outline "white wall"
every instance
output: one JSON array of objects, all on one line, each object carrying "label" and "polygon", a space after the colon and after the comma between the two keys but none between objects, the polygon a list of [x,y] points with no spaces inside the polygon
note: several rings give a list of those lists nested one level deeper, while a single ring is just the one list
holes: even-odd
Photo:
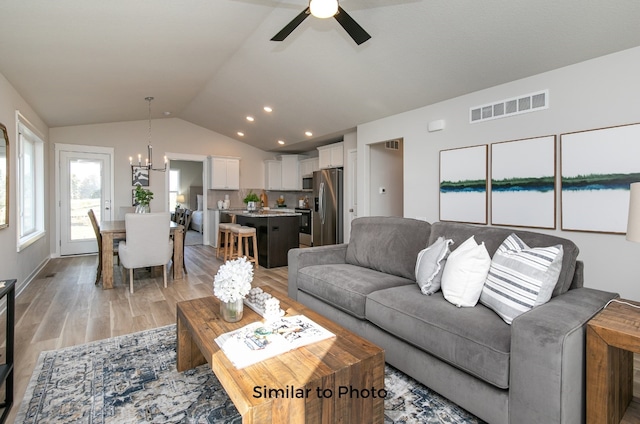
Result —
[{"label": "white wall", "polygon": [[[51,144],[47,141],[48,133],[48,128],[4,76],[0,74],[0,122],[6,126],[10,142],[9,153],[9,227],[0,230],[0,280],[16,278],[18,282],[18,292],[28,279],[34,275],[34,271],[38,269],[46,262],[49,256],[49,232],[42,238],[20,252],[16,252],[17,230],[16,185],[17,181],[16,174],[17,133],[16,110],[20,111],[23,116],[44,136],[45,149],[49,148]],[[49,194],[52,189],[49,179],[45,178],[45,229],[50,228],[49,211]],[[49,168],[49,164],[45,162],[45,173]]]},{"label": "white wall", "polygon": [[[394,138],[404,138],[404,216],[409,217],[426,217],[429,222],[438,221],[439,150],[477,145],[619,125],[640,122],[640,51],[639,47],[491,88],[358,126],[358,162],[364,164],[358,169],[360,217],[370,212],[369,186],[363,178],[369,173],[369,165],[365,162],[372,144]],[[560,231],[560,195],[558,191],[556,219],[558,230],[542,231],[573,240],[581,250],[579,258],[585,262],[585,286],[617,292],[624,298],[640,300],[640,243],[627,242],[623,235]],[[550,109],[521,115],[474,124],[469,124],[469,108],[537,91],[549,88]],[[427,133],[427,123],[443,118],[447,125],[442,132]],[[559,177],[560,156],[557,156],[557,172]]]}]

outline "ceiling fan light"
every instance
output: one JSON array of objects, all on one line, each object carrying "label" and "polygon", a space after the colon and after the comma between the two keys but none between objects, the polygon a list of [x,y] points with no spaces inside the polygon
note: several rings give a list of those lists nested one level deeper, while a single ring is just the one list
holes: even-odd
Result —
[{"label": "ceiling fan light", "polygon": [[338,0],[311,0],[309,4],[309,8],[312,15],[315,17],[323,19],[333,17],[338,11]]}]

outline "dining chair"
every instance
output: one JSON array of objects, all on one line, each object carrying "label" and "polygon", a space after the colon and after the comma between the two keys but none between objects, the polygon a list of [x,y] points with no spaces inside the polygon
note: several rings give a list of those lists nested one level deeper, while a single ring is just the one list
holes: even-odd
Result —
[{"label": "dining chair", "polygon": [[[101,277],[102,269],[102,238],[99,226],[95,214],[91,208],[88,212],[88,215],[95,233],[98,247],[98,264],[96,272],[96,277],[95,284],[97,285]],[[113,254],[117,260],[118,254],[118,246],[114,244]]]},{"label": "dining chair", "polygon": [[185,216],[185,211],[187,211],[183,208],[176,208],[174,215],[173,221],[179,224],[183,225],[183,221]]},{"label": "dining chair", "polygon": [[127,214],[125,220],[126,240],[119,243],[119,254],[121,263],[129,272],[130,293],[133,293],[133,270],[137,268],[162,266],[164,287],[167,287],[167,271],[166,266],[172,256],[173,248],[173,242],[170,238],[170,213],[166,212],[161,213]]},{"label": "dining chair", "polygon": [[189,227],[191,222],[192,216],[192,211],[188,209],[185,209],[183,222],[181,223],[184,227],[183,251],[183,269],[185,274],[188,274],[187,267],[186,269],[186,264],[184,252],[186,243],[186,238]]}]

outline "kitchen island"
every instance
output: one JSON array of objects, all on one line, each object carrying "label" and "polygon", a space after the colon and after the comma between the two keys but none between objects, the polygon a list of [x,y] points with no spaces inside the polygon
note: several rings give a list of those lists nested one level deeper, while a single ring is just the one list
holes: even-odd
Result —
[{"label": "kitchen island", "polygon": [[287,266],[287,260],[288,250],[299,247],[299,231],[300,213],[290,212],[286,212],[275,210],[262,210],[264,211],[250,212],[241,211],[228,213],[235,215],[235,222],[245,226],[256,228],[258,251],[258,257],[259,265],[268,268]]}]

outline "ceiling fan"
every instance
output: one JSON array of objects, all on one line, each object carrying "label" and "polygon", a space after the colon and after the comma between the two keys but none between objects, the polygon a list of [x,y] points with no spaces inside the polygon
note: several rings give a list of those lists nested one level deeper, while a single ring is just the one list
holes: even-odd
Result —
[{"label": "ceiling fan", "polygon": [[294,31],[310,14],[315,17],[323,19],[327,18],[334,17],[338,22],[358,45],[359,45],[372,38],[357,22],[340,7],[337,0],[310,0],[308,6],[271,39],[271,41],[282,41]]}]

